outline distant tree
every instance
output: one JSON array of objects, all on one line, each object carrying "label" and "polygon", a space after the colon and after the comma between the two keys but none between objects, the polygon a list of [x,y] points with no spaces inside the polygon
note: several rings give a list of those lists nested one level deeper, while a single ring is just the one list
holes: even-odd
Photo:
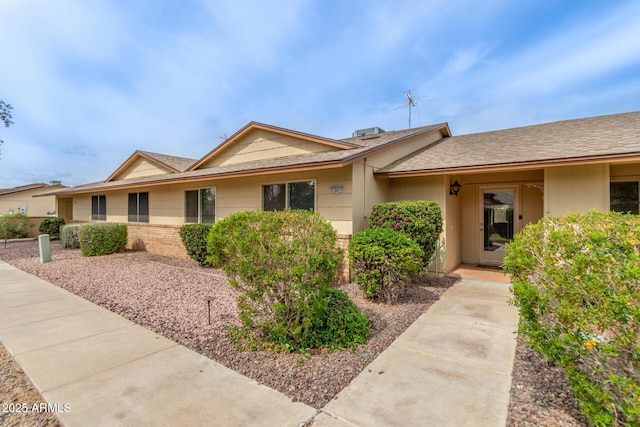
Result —
[{"label": "distant tree", "polygon": [[[4,123],[5,127],[9,127],[12,123],[13,125],[11,110],[14,108],[9,104],[5,103],[1,98],[0,100],[0,121]],[[4,141],[0,139],[0,146]]]}]

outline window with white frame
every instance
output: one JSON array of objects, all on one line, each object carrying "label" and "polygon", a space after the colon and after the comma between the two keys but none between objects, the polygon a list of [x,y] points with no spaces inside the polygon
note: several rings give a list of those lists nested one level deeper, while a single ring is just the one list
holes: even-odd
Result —
[{"label": "window with white frame", "polygon": [[204,188],[206,189],[190,190],[185,191],[185,223],[215,223],[216,193],[216,188]]},{"label": "window with white frame", "polygon": [[630,181],[618,181],[610,183],[610,210],[623,213],[639,214],[639,184],[638,180],[634,180]]},{"label": "window with white frame", "polygon": [[92,196],[91,203],[91,220],[106,220],[106,195],[98,195]]},{"label": "window with white frame", "polygon": [[289,209],[315,210],[315,181],[300,181],[296,182],[291,182],[262,185],[263,195],[263,210],[268,211]]}]

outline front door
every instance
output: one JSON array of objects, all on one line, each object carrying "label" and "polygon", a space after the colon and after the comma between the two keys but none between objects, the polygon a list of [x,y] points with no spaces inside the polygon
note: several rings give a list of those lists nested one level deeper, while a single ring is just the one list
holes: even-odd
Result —
[{"label": "front door", "polygon": [[504,256],[505,244],[513,240],[517,215],[516,209],[517,191],[517,186],[506,187],[480,188],[480,262],[501,264]]}]

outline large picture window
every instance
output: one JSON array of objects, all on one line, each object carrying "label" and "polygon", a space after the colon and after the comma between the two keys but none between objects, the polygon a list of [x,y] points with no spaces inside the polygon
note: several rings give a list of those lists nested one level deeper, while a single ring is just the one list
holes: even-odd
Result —
[{"label": "large picture window", "polygon": [[303,181],[299,182],[291,182],[279,184],[275,184],[263,185],[263,210],[267,211],[276,210],[283,210],[287,208],[294,209],[311,210],[315,210],[315,181]]},{"label": "large picture window", "polygon": [[185,223],[215,223],[216,188],[207,188],[207,189],[189,190],[185,192]]},{"label": "large picture window", "polygon": [[616,212],[638,214],[639,212],[639,185],[638,181],[631,181],[627,182],[610,182],[610,209]]},{"label": "large picture window", "polygon": [[149,222],[149,197],[148,192],[143,192],[139,193],[129,193],[128,202],[128,222]]},{"label": "large picture window", "polygon": [[106,195],[98,195],[96,196],[92,196],[91,203],[92,208],[91,209],[91,220],[106,220]]}]

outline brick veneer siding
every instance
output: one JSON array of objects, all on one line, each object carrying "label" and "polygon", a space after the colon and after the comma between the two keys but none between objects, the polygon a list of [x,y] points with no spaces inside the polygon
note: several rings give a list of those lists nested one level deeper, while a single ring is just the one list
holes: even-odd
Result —
[{"label": "brick veneer siding", "polygon": [[[127,249],[138,250],[143,250],[152,253],[184,259],[190,259],[179,235],[180,226],[128,223],[128,236]],[[337,246],[344,250],[344,258],[342,263],[338,267],[338,272],[337,279],[341,282],[350,282],[350,273],[348,257],[348,245],[352,235],[338,235]]]},{"label": "brick veneer siding", "polygon": [[350,282],[351,278],[349,265],[348,250],[348,245],[353,235],[338,234],[337,246],[343,250],[343,260],[342,264],[338,268],[338,280],[344,282]]},{"label": "brick veneer siding", "polygon": [[136,223],[128,223],[128,236],[127,249],[142,250],[152,253],[173,257],[184,259],[190,259],[183,244],[179,234],[180,226],[170,225],[140,224]]}]

